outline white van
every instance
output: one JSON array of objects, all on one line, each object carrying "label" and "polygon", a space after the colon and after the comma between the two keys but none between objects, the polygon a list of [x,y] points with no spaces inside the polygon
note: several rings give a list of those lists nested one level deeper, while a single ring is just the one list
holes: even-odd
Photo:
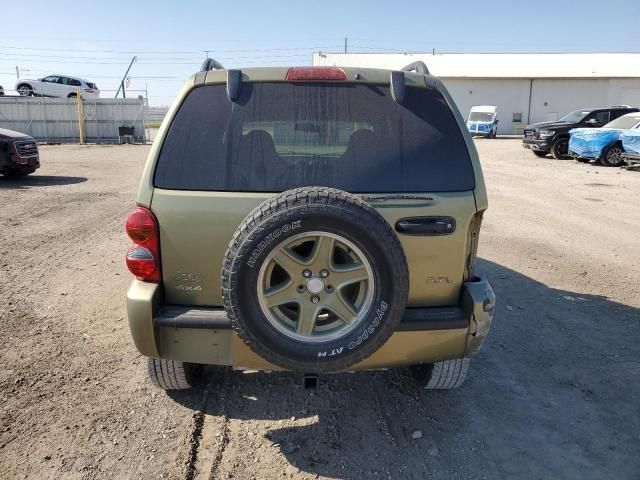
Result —
[{"label": "white van", "polygon": [[487,138],[495,138],[497,133],[498,116],[497,114],[497,106],[473,106],[471,108],[467,122],[468,131],[473,135],[481,135]]}]

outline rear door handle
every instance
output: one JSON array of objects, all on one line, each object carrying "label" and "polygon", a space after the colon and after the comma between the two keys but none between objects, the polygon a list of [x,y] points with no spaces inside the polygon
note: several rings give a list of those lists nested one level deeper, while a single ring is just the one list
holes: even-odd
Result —
[{"label": "rear door handle", "polygon": [[425,217],[409,217],[398,220],[395,225],[395,230],[399,233],[407,235],[426,236],[448,235],[454,232],[456,228],[456,223],[454,217],[442,216],[429,216]]}]

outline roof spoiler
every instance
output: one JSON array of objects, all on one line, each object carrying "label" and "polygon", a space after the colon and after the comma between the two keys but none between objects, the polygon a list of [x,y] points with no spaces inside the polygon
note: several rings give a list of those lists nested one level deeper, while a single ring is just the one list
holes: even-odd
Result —
[{"label": "roof spoiler", "polygon": [[401,104],[404,102],[405,92],[405,83],[404,72],[409,72],[414,71],[420,74],[429,75],[429,71],[425,63],[421,61],[416,61],[402,68],[401,71],[392,71],[390,77],[390,88],[392,97],[396,103]]},{"label": "roof spoiler", "polygon": [[[241,70],[231,69],[227,71],[227,95],[230,101],[235,102],[238,100],[242,81],[242,74]],[[211,58],[206,58],[200,70],[199,75],[212,70],[222,70],[226,68],[223,65]],[[200,81],[204,82],[204,75]]]},{"label": "roof spoiler", "polygon": [[420,74],[427,75],[431,74],[430,73],[425,63],[421,61],[416,61],[406,66],[401,69],[403,71],[410,71],[408,72],[414,71]]},{"label": "roof spoiler", "polygon": [[211,58],[206,58],[201,67],[200,72],[205,72],[213,70],[219,70],[224,69],[224,66],[215,60]]}]

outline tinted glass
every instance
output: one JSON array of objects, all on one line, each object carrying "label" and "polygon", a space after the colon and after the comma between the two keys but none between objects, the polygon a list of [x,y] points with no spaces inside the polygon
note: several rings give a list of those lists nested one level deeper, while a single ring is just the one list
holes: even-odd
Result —
[{"label": "tinted glass", "polygon": [[590,120],[595,120],[596,124],[604,125],[605,124],[610,121],[609,120],[609,111],[597,111],[599,112],[595,112],[589,116],[586,120],[587,122]]},{"label": "tinted glass", "polygon": [[160,188],[193,190],[277,192],[300,186],[321,185],[357,192],[461,191],[475,188],[473,170],[463,137],[451,111],[440,93],[432,89],[407,88],[404,106],[391,100],[388,87],[347,84],[244,83],[238,100],[235,104],[228,100],[225,86],[213,85],[196,88],[188,95],[173,121],[162,148],[155,173],[155,185]]},{"label": "tinted glass", "polygon": [[469,116],[469,121],[486,122],[493,122],[494,117],[494,113],[484,112],[471,112]]},{"label": "tinted glass", "polygon": [[579,110],[570,113],[560,118],[559,121],[570,123],[577,123],[584,119],[590,112],[591,111]]}]

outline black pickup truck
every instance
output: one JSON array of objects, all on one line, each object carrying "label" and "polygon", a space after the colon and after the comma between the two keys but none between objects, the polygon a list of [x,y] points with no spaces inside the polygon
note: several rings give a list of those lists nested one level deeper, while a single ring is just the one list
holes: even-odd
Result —
[{"label": "black pickup truck", "polygon": [[524,131],[523,147],[531,150],[536,156],[543,157],[550,153],[556,159],[569,159],[568,152],[569,133],[571,129],[584,127],[591,128],[598,128],[619,117],[628,113],[640,111],[640,109],[624,105],[610,107],[594,108],[577,110],[566,115],[556,121],[542,122],[532,124],[527,126]]},{"label": "black pickup truck", "polygon": [[28,175],[34,172],[40,166],[38,149],[35,139],[25,134],[11,130],[0,128],[0,174],[9,177],[19,177]]}]

